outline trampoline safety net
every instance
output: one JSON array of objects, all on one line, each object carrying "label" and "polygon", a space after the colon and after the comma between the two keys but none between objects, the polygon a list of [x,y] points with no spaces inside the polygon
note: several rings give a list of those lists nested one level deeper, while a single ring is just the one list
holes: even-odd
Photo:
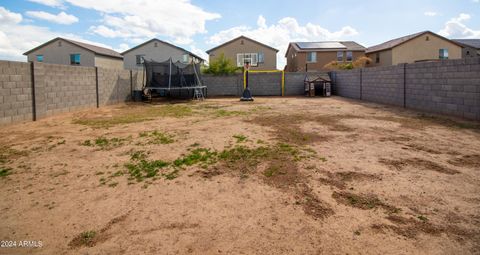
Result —
[{"label": "trampoline safety net", "polygon": [[202,83],[199,74],[200,64],[185,64],[178,61],[174,63],[171,58],[169,60],[162,62],[144,60],[145,73],[146,77],[146,81],[144,88],[148,91],[158,96],[171,96],[182,95],[182,90],[187,91],[187,95],[193,94],[196,90],[201,89],[202,91],[207,88]]}]

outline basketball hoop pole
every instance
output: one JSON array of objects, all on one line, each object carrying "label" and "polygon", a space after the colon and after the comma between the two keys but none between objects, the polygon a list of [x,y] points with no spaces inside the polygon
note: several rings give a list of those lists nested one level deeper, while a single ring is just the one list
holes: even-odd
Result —
[{"label": "basketball hoop pole", "polygon": [[247,62],[244,67],[244,84],[245,84],[243,93],[241,99],[240,97],[240,101],[254,101],[254,100],[249,89],[248,82],[248,75],[250,64]]}]

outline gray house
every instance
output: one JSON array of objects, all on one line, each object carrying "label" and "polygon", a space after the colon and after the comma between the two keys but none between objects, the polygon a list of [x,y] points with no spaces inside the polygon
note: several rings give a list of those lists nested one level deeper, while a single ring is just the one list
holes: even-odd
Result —
[{"label": "gray house", "polygon": [[120,54],[124,56],[124,69],[138,69],[143,68],[143,59],[149,60],[153,60],[159,62],[167,61],[170,58],[172,58],[173,62],[179,61],[185,63],[191,63],[192,61],[195,63],[203,63],[205,60],[198,56],[182,48],[158,39],[151,39]]},{"label": "gray house", "polygon": [[113,50],[97,46],[68,39],[58,37],[24,53],[30,62],[40,62],[56,64],[82,66],[101,67],[115,69],[123,69],[123,57],[117,52]]},{"label": "gray house", "polygon": [[480,39],[454,39],[452,40],[462,45],[463,46],[462,53],[462,58],[479,57],[480,57]]}]

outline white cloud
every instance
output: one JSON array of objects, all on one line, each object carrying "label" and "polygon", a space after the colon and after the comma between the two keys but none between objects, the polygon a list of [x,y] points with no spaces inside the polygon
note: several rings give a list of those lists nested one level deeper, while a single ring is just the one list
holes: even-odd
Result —
[{"label": "white cloud", "polygon": [[22,15],[20,14],[11,12],[3,7],[0,7],[0,24],[14,24],[18,23],[22,21]]},{"label": "white cloud", "polygon": [[21,14],[12,12],[0,6],[0,59],[10,60],[25,61],[27,57],[22,55],[23,53],[48,41],[56,37],[63,37],[103,47],[110,48],[110,46],[99,43],[86,40],[73,34],[57,33],[46,27],[22,24],[23,19]]},{"label": "white cloud", "polygon": [[28,1],[33,2],[48,6],[52,7],[63,8],[64,8],[63,1],[64,0],[30,0]]},{"label": "white cloud", "polygon": [[145,39],[155,37],[159,35],[168,37],[176,43],[183,44],[192,43],[191,37],[197,34],[206,33],[205,23],[210,20],[214,20],[220,18],[220,14],[208,12],[192,4],[190,0],[162,0],[161,2],[154,0],[144,0],[140,1],[134,0],[101,1],[95,0],[64,0],[68,3],[82,8],[95,10],[101,12],[103,16],[102,24],[97,25],[90,27],[89,31],[98,35],[110,38],[120,38],[127,39],[131,42],[136,39]]},{"label": "white cloud", "polygon": [[286,17],[280,20],[275,24],[268,26],[264,17],[260,16],[257,22],[257,28],[252,28],[245,26],[237,26],[217,33],[208,38],[208,43],[214,46],[223,43],[241,35],[244,35],[258,41],[273,47],[279,49],[279,53],[277,55],[277,67],[283,69],[285,62],[284,56],[290,42],[297,41],[314,41],[337,40],[344,40],[348,37],[358,35],[357,30],[349,26],[346,26],[337,31],[330,31],[316,24],[308,23],[303,26],[299,24],[295,18],[290,17]]},{"label": "white cloud", "polygon": [[54,23],[67,25],[75,23],[79,21],[80,20],[76,17],[72,15],[68,14],[64,12],[63,11],[57,14],[52,14],[47,12],[41,11],[28,11],[27,10],[26,15],[34,18],[46,20]]},{"label": "white cloud", "polygon": [[469,14],[462,13],[457,17],[453,18],[446,22],[444,27],[443,29],[439,31],[439,34],[446,37],[454,38],[458,39],[463,38],[476,38],[480,37],[480,27],[478,31],[468,27],[464,23],[472,18]]},{"label": "white cloud", "polygon": [[438,15],[438,13],[431,11],[426,11],[428,12],[424,12],[425,17],[426,16],[433,17]]},{"label": "white cloud", "polygon": [[120,53],[121,53],[129,49],[130,49],[129,45],[124,43],[121,43],[118,48],[114,49],[116,51]]}]

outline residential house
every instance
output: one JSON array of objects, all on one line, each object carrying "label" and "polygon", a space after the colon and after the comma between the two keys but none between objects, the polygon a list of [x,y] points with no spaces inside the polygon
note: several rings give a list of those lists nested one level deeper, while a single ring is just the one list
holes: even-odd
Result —
[{"label": "residential house", "polygon": [[24,53],[30,62],[40,62],[56,64],[82,66],[101,67],[115,69],[123,69],[123,57],[117,52],[113,50],[85,43],[63,38],[58,37]]},{"label": "residential house", "polygon": [[453,41],[458,43],[462,45],[463,46],[462,53],[462,58],[480,57],[480,39],[453,39]]},{"label": "residential house", "polygon": [[259,42],[244,36],[241,36],[234,39],[213,48],[207,51],[209,55],[209,61],[212,62],[223,54],[228,59],[238,67],[243,67],[247,62],[251,65],[251,70],[277,70],[277,56],[278,50],[265,44]]},{"label": "residential house", "polygon": [[333,61],[342,62],[351,62],[361,57],[364,57],[366,48],[356,42],[350,41],[327,41],[323,42],[293,42],[289,44],[285,57],[287,58],[287,64],[285,68],[287,72],[323,71],[328,71],[324,66]]},{"label": "residential house", "polygon": [[460,59],[462,56],[462,46],[458,43],[448,39],[429,31],[421,32],[394,39],[378,45],[370,47],[366,50],[366,56],[373,60],[367,64],[367,67],[396,65],[402,63],[410,63],[426,61],[432,61],[444,59]]},{"label": "residential house", "polygon": [[120,54],[124,56],[124,69],[138,69],[143,68],[143,59],[148,60],[153,60],[159,62],[167,61],[171,57],[173,62],[179,61],[183,63],[203,63],[205,60],[198,56],[182,48],[161,40],[157,39],[151,39],[126,51]]}]

